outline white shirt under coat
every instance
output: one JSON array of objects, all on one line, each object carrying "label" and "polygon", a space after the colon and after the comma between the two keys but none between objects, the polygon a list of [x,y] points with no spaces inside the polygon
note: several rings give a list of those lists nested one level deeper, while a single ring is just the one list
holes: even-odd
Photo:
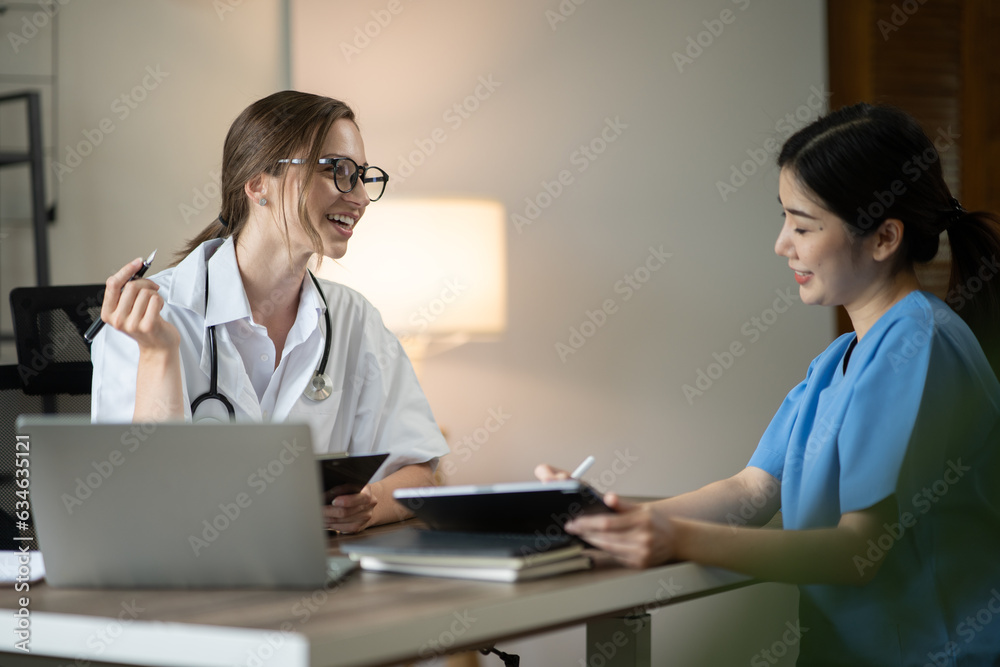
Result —
[{"label": "white shirt under coat", "polygon": [[[274,367],[275,348],[264,327],[254,322],[237,265],[233,239],[207,241],[176,265],[151,277],[165,302],[162,316],[177,327],[181,336],[180,351],[185,420],[192,421],[190,402],[209,389],[211,361],[208,327],[215,324],[218,353],[218,390],[232,402],[238,422],[304,422],[310,424],[316,453],[348,451],[352,453],[391,452],[375,479],[379,479],[407,464],[432,462],[449,451],[399,340],[385,327],[377,310],[360,294],[340,284],[320,280],[329,307],[332,327],[331,349],[326,369],[334,390],[326,400],[312,401],[302,395],[320,362],[325,341],[323,303],[318,291],[308,276],[303,282],[296,319],[288,334],[278,367]],[[92,421],[125,423],[132,422],[139,351],[135,340],[111,327],[104,327],[93,343]],[[198,407],[196,418],[228,421],[228,412],[218,400],[207,400]],[[207,308],[205,301],[206,268],[210,282]]]}]

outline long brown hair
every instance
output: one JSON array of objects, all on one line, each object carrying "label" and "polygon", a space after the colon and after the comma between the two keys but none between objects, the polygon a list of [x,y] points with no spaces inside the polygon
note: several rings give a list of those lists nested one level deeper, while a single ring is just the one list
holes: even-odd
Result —
[{"label": "long brown hair", "polygon": [[[224,145],[220,188],[222,196],[221,211],[218,217],[187,243],[175,257],[175,265],[205,241],[232,236],[237,240],[249,217],[251,202],[244,190],[245,183],[262,173],[281,178],[277,204],[281,211],[286,239],[288,234],[288,221],[284,215],[283,200],[289,165],[278,160],[304,157],[306,165],[314,165],[319,158],[325,138],[334,122],[343,118],[356,123],[354,111],[345,103],[336,99],[295,91],[282,91],[254,102],[235,119],[228,132]],[[311,240],[317,253],[322,253],[322,240],[307,212],[306,201],[316,170],[305,168],[297,203],[298,221]]]}]

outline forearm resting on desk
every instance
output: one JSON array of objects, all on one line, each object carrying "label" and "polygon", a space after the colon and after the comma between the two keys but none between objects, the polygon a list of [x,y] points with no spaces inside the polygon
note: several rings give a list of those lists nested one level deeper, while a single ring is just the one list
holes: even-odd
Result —
[{"label": "forearm resting on desk", "polygon": [[747,467],[731,477],[711,483],[696,490],[652,503],[656,510],[672,517],[680,517],[713,522],[754,526],[763,526],[773,517],[780,507],[780,483],[768,473],[756,467]]},{"label": "forearm resting on desk", "polygon": [[398,488],[433,486],[435,482],[430,463],[422,463],[405,466],[378,482],[372,484],[374,494],[378,500],[373,517],[373,525],[402,521],[412,516],[412,512],[393,499],[393,491]]},{"label": "forearm resting on desk", "polygon": [[864,559],[870,540],[877,539],[885,524],[894,517],[896,510],[895,498],[890,497],[865,510],[844,513],[836,527],[805,530],[776,530],[734,527],[689,519],[675,519],[671,521],[674,558],[722,567],[766,580],[797,584],[861,585],[870,581],[879,568],[881,561],[871,562]]}]

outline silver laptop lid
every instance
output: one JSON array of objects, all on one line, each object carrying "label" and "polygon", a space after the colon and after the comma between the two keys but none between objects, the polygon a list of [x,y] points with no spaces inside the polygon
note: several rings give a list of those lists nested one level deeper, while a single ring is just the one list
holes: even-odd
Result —
[{"label": "silver laptop lid", "polygon": [[322,527],[319,476],[307,424],[92,424],[85,420],[23,416],[18,421],[19,432],[30,437],[30,501],[48,582],[53,586],[116,587],[315,587],[326,581],[326,538]]}]

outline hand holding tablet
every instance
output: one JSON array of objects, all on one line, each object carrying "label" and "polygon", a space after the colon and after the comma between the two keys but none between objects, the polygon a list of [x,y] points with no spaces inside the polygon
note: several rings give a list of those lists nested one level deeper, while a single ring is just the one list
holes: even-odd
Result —
[{"label": "hand holding tablet", "polygon": [[388,456],[388,453],[381,453],[361,455],[348,455],[344,453],[317,455],[317,460],[321,474],[323,495],[325,502],[329,502],[338,495],[358,494],[371,479]]}]

